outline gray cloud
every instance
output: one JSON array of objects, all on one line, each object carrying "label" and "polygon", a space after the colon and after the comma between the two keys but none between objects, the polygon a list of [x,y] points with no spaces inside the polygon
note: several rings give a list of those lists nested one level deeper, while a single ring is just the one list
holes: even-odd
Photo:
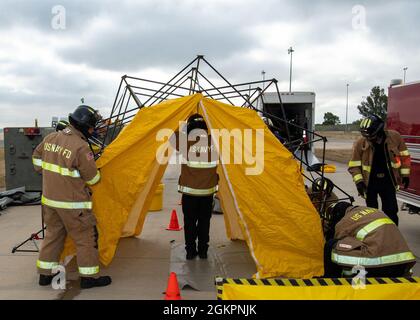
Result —
[{"label": "gray cloud", "polygon": [[[106,110],[110,108],[121,74],[141,75],[152,68],[161,74],[157,80],[164,81],[200,52],[233,83],[261,79],[261,70],[266,70],[266,78],[278,78],[280,89],[287,90],[289,71],[287,49],[291,44],[295,47],[293,87],[296,90],[316,91],[317,95],[317,121],[321,120],[324,112],[333,111],[344,119],[345,83],[350,82],[351,119],[358,117],[355,106],[374,84],[386,87],[390,79],[402,76],[402,66],[409,66],[408,79],[413,81],[420,71],[417,61],[420,55],[418,30],[420,23],[416,15],[420,7],[416,1],[311,1],[307,0],[289,1],[268,0],[264,1],[154,1],[66,0],[59,3],[66,8],[66,30],[52,30],[51,25],[51,8],[58,3],[54,0],[36,1],[2,0],[0,14],[0,30],[4,35],[13,34],[14,41],[23,40],[17,45],[0,42],[0,108],[2,112],[0,126],[14,124],[37,116],[47,121],[51,115],[67,114],[83,97]],[[366,9],[367,32],[352,30],[352,7],[361,3]],[[24,36],[25,31],[34,33],[33,39]]]}]

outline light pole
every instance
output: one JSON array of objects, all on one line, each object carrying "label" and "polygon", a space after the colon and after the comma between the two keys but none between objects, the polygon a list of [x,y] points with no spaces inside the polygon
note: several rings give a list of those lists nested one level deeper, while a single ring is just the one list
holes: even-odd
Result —
[{"label": "light pole", "polygon": [[291,88],[292,74],[292,56],[294,51],[292,47],[291,46],[288,50],[288,54],[290,54],[290,71],[289,88],[289,93],[291,92]]},{"label": "light pole", "polygon": [[346,87],[347,94],[346,97],[347,95],[346,102],[346,122],[345,131],[348,131],[348,103],[349,89],[349,85],[347,82]]},{"label": "light pole", "polygon": [[406,80],[406,72],[408,68],[409,67],[405,67],[403,68],[404,72],[404,76],[403,79],[404,79],[403,83],[405,84]]},{"label": "light pole", "polygon": [[263,91],[265,88],[265,81],[264,83],[265,79],[265,74],[267,73],[263,70],[261,71],[263,82]]}]

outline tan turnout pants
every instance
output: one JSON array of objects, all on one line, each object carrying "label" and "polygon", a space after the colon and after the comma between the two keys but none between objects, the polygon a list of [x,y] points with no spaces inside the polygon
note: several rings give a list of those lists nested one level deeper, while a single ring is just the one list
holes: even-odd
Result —
[{"label": "tan turnout pants", "polygon": [[69,235],[75,243],[77,252],[77,260],[80,276],[85,277],[92,277],[99,273],[99,262],[97,246],[98,235],[96,227],[96,219],[91,210],[81,209],[64,209],[54,208],[43,205],[42,209],[46,226],[46,233],[42,245],[37,263],[37,267],[40,274],[49,275],[58,264],[65,242],[66,236]]}]

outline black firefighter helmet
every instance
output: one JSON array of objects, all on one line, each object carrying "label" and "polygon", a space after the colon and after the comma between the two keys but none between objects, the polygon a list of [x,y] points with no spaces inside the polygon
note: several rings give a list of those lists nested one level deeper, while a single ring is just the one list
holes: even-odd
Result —
[{"label": "black firefighter helmet", "polygon": [[334,184],[330,179],[323,177],[324,178],[318,177],[320,178],[315,179],[312,184],[312,191],[315,192],[319,192],[323,191],[329,196],[330,196],[334,188]]},{"label": "black firefighter helmet", "polygon": [[367,138],[369,140],[375,139],[376,137],[381,135],[383,133],[384,127],[384,122],[379,116],[375,115],[370,115],[362,120],[360,124],[360,131],[363,137]]},{"label": "black firefighter helmet", "polygon": [[69,121],[71,125],[81,132],[82,132],[85,137],[90,137],[89,129],[94,128],[101,119],[100,114],[96,110],[89,106],[85,105],[79,105],[73,113],[69,114]]},{"label": "black firefighter helmet", "polygon": [[56,125],[55,129],[57,132],[60,131],[64,130],[69,124],[69,122],[65,120],[60,120]]},{"label": "black firefighter helmet", "polygon": [[197,113],[189,117],[187,121],[187,133],[189,134],[192,130],[197,129],[201,129],[207,131],[208,129],[205,121],[201,115]]}]

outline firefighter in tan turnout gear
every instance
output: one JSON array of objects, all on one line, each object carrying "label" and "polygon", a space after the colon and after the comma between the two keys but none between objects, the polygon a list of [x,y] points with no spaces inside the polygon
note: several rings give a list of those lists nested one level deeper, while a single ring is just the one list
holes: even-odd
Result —
[{"label": "firefighter in tan turnout gear", "polygon": [[345,202],[339,202],[333,206],[329,228],[332,231],[326,233],[326,241],[324,255],[325,277],[332,277],[351,276],[353,266],[359,266],[364,267],[367,272],[367,277],[401,277],[410,275],[410,269],[416,264],[416,258],[409,248],[403,236],[396,225],[388,216],[378,209],[360,206],[353,206],[349,203]]},{"label": "firefighter in tan turnout gear", "polygon": [[398,226],[398,206],[396,198],[396,192],[402,183],[405,189],[409,186],[410,164],[410,155],[402,138],[398,132],[391,130],[384,130],[384,121],[375,115],[373,115],[361,121],[360,129],[362,137],[354,143],[352,157],[348,166],[348,170],[351,174],[356,185],[359,194],[366,199],[366,205],[369,207],[378,208],[378,194],[382,202],[382,211],[386,213]]},{"label": "firefighter in tan turnout gear", "polygon": [[182,164],[178,187],[178,191],[182,193],[182,208],[184,216],[184,230],[186,247],[186,258],[189,260],[194,259],[198,254],[201,259],[207,259],[209,236],[210,222],[213,204],[213,198],[218,189],[217,158],[217,154],[210,136],[207,131],[207,126],[202,116],[198,114],[194,114],[187,120],[187,129],[188,141],[186,140],[187,149],[181,152],[186,161]]},{"label": "firefighter in tan turnout gear", "polygon": [[69,125],[60,131],[49,134],[35,150],[33,154],[33,163],[36,170],[42,172],[43,178],[42,204],[44,218],[47,228],[37,263],[37,267],[40,274],[39,284],[43,286],[50,285],[54,276],[53,271],[59,264],[60,255],[63,249],[66,236],[70,236],[76,245],[78,269],[81,279],[81,288],[89,288],[99,286],[105,286],[111,284],[111,278],[107,276],[99,277],[99,263],[97,242],[98,236],[96,225],[96,219],[92,211],[92,204],[89,186],[96,184],[100,179],[100,173],[96,166],[94,156],[87,141],[100,117],[97,111],[86,105],[82,105],[69,115]]}]

